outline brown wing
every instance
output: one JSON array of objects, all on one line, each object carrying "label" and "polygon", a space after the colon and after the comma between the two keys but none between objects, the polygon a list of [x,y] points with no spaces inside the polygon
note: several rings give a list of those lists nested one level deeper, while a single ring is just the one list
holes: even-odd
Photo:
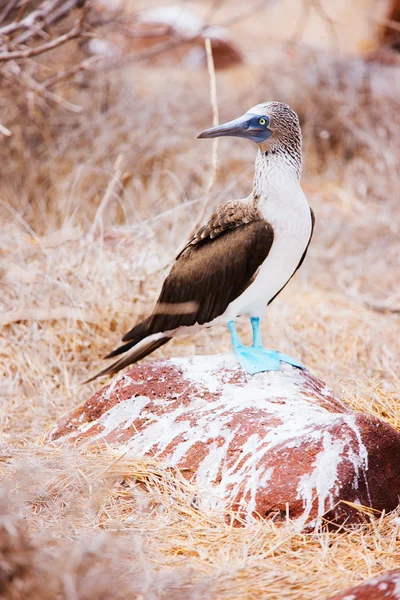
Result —
[{"label": "brown wing", "polygon": [[[149,323],[149,333],[175,330],[179,326],[188,326],[207,323],[224,313],[228,305],[242,293],[251,282],[254,275],[269,253],[273,240],[273,228],[261,219],[219,232],[215,238],[209,236],[190,243],[179,256],[165,281],[153,315]],[[157,305],[168,306],[190,302],[194,303],[195,311],[188,314],[163,314],[157,311]]]},{"label": "brown wing", "polygon": [[220,204],[212,214],[207,223],[196,232],[186,245],[177,258],[179,257],[188,246],[195,245],[208,238],[213,239],[228,229],[233,229],[254,221],[260,220],[260,216],[253,203],[247,203],[235,201]]},{"label": "brown wing", "polygon": [[[183,325],[187,326],[209,322],[224,312],[229,303],[241,294],[251,282],[254,275],[268,254],[273,242],[273,231],[271,226],[262,219],[254,203],[237,201],[232,201],[218,206],[206,224],[197,231],[178,256],[165,282],[152,315],[139,326],[135,326],[123,337],[123,341],[130,342],[143,338],[143,332],[139,329],[145,324],[146,335],[172,330]],[[185,305],[185,312],[180,309],[181,305]],[[189,302],[191,312],[187,312]]]}]

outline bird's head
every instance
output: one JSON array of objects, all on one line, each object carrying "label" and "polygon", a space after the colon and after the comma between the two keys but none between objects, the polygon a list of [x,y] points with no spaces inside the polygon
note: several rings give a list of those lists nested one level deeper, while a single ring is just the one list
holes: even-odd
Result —
[{"label": "bird's head", "polygon": [[240,137],[249,139],[257,143],[263,152],[278,151],[281,149],[285,149],[289,151],[291,147],[299,151],[301,150],[301,131],[298,116],[288,105],[280,102],[271,101],[256,105],[243,115],[236,119],[218,126],[206,130],[200,133],[196,138],[212,138],[224,136]]}]

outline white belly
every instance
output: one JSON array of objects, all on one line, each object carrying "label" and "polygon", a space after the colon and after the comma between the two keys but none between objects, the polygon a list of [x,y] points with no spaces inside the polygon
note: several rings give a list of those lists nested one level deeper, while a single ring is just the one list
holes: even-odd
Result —
[{"label": "white belly", "polygon": [[312,229],[312,225],[310,209],[301,190],[295,202],[289,205],[278,201],[274,203],[267,203],[262,212],[266,220],[274,227],[274,240],[270,252],[260,268],[254,281],[228,308],[224,314],[217,320],[227,322],[239,315],[247,315],[262,318],[268,303],[286,284],[297,268],[310,239]]}]

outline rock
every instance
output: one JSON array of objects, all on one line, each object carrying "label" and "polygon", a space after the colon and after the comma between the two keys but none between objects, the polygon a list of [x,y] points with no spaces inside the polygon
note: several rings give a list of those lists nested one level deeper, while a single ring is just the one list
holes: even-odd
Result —
[{"label": "rock", "polygon": [[198,356],[142,363],[117,378],[62,420],[51,434],[51,439],[67,443],[105,442],[119,453],[127,452],[133,455],[157,457],[168,464],[177,466],[200,489],[198,505],[223,510],[231,506],[250,521],[255,514],[285,519],[287,514],[301,523],[319,524],[323,518],[339,523],[356,521],[362,518],[357,510],[343,501],[388,511],[396,507],[400,493],[400,433],[384,422],[372,416],[351,411],[335,398],[326,386],[309,372],[283,364],[281,372],[270,372],[249,376],[240,369],[233,355]]},{"label": "rock", "polygon": [[238,47],[227,29],[220,26],[208,26],[201,18],[179,5],[172,5],[161,7],[153,8],[140,12],[137,16],[135,24],[138,40],[146,43],[145,48],[167,40],[185,41],[184,55],[183,56],[185,64],[188,68],[195,68],[207,65],[204,45],[204,39],[209,38],[212,46],[214,65],[216,69],[227,68],[242,63],[242,55]]},{"label": "rock", "polygon": [[362,584],[346,590],[328,599],[329,600],[400,600],[400,569],[390,571],[381,576],[362,583]]},{"label": "rock", "polygon": [[[209,26],[200,18],[180,5],[173,5],[154,8],[139,12],[131,22],[128,36],[126,30],[114,31],[109,34],[107,39],[97,38],[88,42],[85,47],[88,54],[107,58],[140,53],[149,53],[152,63],[159,65],[166,61],[168,65],[177,64],[189,69],[204,68],[206,64],[205,39],[210,38],[215,69],[224,69],[243,63],[243,56],[237,44],[225,27],[217,26]],[[126,16],[127,23],[130,17]]]}]

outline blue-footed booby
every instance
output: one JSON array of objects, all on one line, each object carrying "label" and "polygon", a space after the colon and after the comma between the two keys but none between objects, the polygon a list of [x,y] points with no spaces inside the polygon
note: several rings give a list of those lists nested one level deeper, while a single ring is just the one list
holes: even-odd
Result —
[{"label": "blue-footed booby", "polygon": [[[264,349],[261,338],[260,321],[267,307],[286,285],[304,261],[312,236],[314,225],[314,216],[300,185],[302,165],[302,143],[301,130],[297,114],[287,104],[271,101],[256,105],[239,118],[200,133],[196,138],[211,138],[226,136],[246,138],[256,143],[258,147],[253,188],[249,196],[243,199],[229,201],[218,206],[207,222],[197,231],[178,255],[164,283],[153,313],[129,331],[123,338],[125,344],[110,353],[106,358],[124,355],[89,379],[102,375],[113,374],[129,364],[137,362],[177,335],[185,334],[219,323],[226,323],[231,335],[233,349],[242,368],[250,374],[268,370],[279,370],[282,361],[303,369],[299,361],[277,351]],[[250,348],[242,344],[235,328],[235,319],[241,315],[249,316],[253,331],[253,342]],[[180,310],[181,305],[187,307],[189,302],[192,306],[191,312]]]}]

